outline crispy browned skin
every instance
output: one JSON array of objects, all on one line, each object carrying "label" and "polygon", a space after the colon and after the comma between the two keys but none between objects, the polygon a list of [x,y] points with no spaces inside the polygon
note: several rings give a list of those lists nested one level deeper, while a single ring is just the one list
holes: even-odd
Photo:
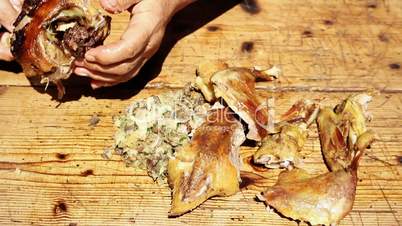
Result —
[{"label": "crispy browned skin", "polygon": [[169,184],[172,189],[172,204],[169,216],[178,216],[192,210],[212,196],[227,196],[235,194],[239,189],[239,167],[240,162],[239,155],[239,147],[245,138],[242,126],[226,108],[213,111],[208,118],[196,131],[190,143],[177,152],[174,159],[170,160],[168,166],[168,180]]},{"label": "crispy browned skin", "polygon": [[[53,82],[59,87],[59,94],[63,94],[63,89],[60,80],[68,78],[72,72],[71,68],[74,57],[82,57],[86,50],[102,43],[109,33],[110,27],[110,17],[100,15],[93,7],[89,1],[79,0],[25,0],[23,6],[22,11],[14,24],[15,28],[11,45],[11,50],[15,58],[21,65],[25,74],[27,77],[42,76],[42,82]],[[63,41],[57,42],[50,40],[47,30],[54,28],[53,19],[63,11],[75,9],[77,14],[64,16],[59,23],[68,23],[74,21],[79,22],[75,26],[65,31],[65,36],[66,44]],[[97,24],[95,29],[95,21],[102,22]],[[83,35],[83,30],[86,30],[87,35]]]},{"label": "crispy browned skin", "polygon": [[201,62],[198,67],[196,71],[196,75],[197,75],[195,82],[195,83],[198,88],[202,93],[203,94],[205,99],[209,102],[214,102],[216,99],[213,87],[211,80],[211,78],[216,72],[227,69],[228,65],[224,62],[219,60],[214,60],[216,61],[209,61]]},{"label": "crispy browned skin", "polygon": [[[286,171],[281,173],[276,184],[265,191],[262,198],[267,204],[275,209],[285,216],[297,220],[309,222],[313,225],[320,224],[330,225],[331,224],[336,224],[350,212],[353,206],[357,181],[357,171],[359,160],[365,150],[374,140],[375,135],[371,130],[366,131],[365,128],[365,116],[363,111],[356,111],[355,107],[359,106],[357,101],[353,107],[343,107],[336,113],[329,114],[330,109],[323,109],[317,120],[321,120],[321,128],[320,133],[324,133],[332,131],[335,126],[345,127],[349,127],[357,123],[365,129],[357,137],[351,138],[357,133],[332,133],[325,136],[333,140],[349,140],[352,142],[346,147],[337,145],[331,146],[331,155],[330,172],[317,176],[310,175],[303,170],[297,169],[290,171]],[[340,115],[348,115],[344,120],[340,126],[339,121],[335,119]],[[364,122],[356,122],[355,119],[364,119]],[[332,156],[343,156],[346,158],[332,158]],[[324,157],[327,154],[322,145]],[[324,127],[331,129],[323,131]],[[323,114],[330,115],[323,118]],[[348,98],[346,102],[354,99]],[[349,117],[356,113],[355,117]],[[320,134],[320,138],[324,137]],[[336,154],[338,152],[343,154]]]},{"label": "crispy browned skin", "polygon": [[263,106],[256,93],[255,86],[255,76],[249,69],[241,68],[231,68],[215,73],[211,79],[215,92],[215,97],[221,97],[235,113],[239,115],[248,125],[249,131],[247,135],[248,139],[259,141],[267,135],[266,127],[268,122],[268,112],[266,106]]}]

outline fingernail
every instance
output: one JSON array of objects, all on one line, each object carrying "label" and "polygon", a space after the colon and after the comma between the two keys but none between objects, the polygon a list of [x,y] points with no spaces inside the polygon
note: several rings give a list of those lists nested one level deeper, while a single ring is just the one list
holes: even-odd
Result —
[{"label": "fingernail", "polygon": [[95,57],[92,55],[87,53],[85,56],[85,59],[90,62],[92,62],[96,61]]}]

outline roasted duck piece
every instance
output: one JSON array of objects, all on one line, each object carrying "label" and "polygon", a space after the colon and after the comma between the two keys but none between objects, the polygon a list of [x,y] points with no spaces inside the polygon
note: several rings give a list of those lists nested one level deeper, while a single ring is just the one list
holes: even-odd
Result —
[{"label": "roasted duck piece", "polygon": [[73,62],[76,58],[82,58],[87,50],[101,44],[109,34],[111,18],[107,16],[103,16],[91,3],[93,1],[81,0],[25,0],[23,6],[22,11],[18,17],[14,24],[15,28],[11,41],[11,51],[15,58],[21,65],[26,76],[30,78],[37,76],[41,76],[41,83],[47,83],[52,82],[56,84],[59,94],[60,99],[65,93],[61,80],[66,79],[71,75]]},{"label": "roasted duck piece", "polygon": [[267,124],[269,119],[269,115],[266,107],[262,104],[257,95],[255,89],[255,85],[256,79],[268,81],[271,81],[279,77],[280,71],[277,67],[267,68],[257,66],[253,68],[229,68],[227,64],[221,61],[207,61],[201,63],[198,68],[197,71],[196,85],[203,94],[207,101],[212,102],[216,101],[217,98],[222,98],[234,112],[240,116],[248,125],[249,131],[247,135],[248,139],[259,141],[267,135]]},{"label": "roasted duck piece", "polygon": [[169,216],[179,216],[195,208],[212,196],[229,196],[234,194],[239,191],[240,167],[239,148],[245,139],[243,128],[240,122],[236,120],[231,112],[227,108],[214,110],[208,115],[206,120],[201,126],[197,128],[191,141],[181,149],[177,151],[174,158],[169,161],[168,166],[168,180],[169,184],[172,189],[172,205]]},{"label": "roasted duck piece", "polygon": [[262,141],[262,144],[253,156],[254,163],[263,165],[268,168],[283,168],[292,169],[294,166],[299,167],[301,163],[301,157],[299,153],[302,149],[307,139],[308,131],[307,129],[316,117],[319,109],[318,104],[308,100],[303,101],[299,101],[291,107],[291,109],[282,116],[282,121],[275,126],[279,130],[278,133],[266,136]]},{"label": "roasted duck piece", "polygon": [[[297,220],[309,222],[313,225],[320,224],[329,225],[338,223],[342,219],[351,211],[355,197],[356,186],[357,182],[357,171],[359,160],[366,148],[374,141],[375,137],[374,133],[369,130],[353,138],[356,133],[340,133],[324,134],[334,140],[351,140],[352,142],[347,146],[348,150],[346,150],[348,161],[339,160],[335,158],[330,172],[317,176],[311,175],[301,169],[295,169],[291,171],[285,171],[280,174],[277,182],[274,186],[267,189],[260,198],[268,205],[272,207],[285,216]],[[365,121],[357,122],[354,120],[365,119],[363,112],[359,110],[362,107],[356,101],[351,107],[347,107],[349,101],[356,100],[355,96],[349,98],[341,105],[337,107],[337,111],[330,117],[324,117],[328,110],[324,108],[324,112],[320,112],[317,120],[321,123],[321,128],[320,133],[332,132],[332,130],[321,130],[324,128],[332,128],[337,127],[343,132],[345,128],[350,127],[354,124],[365,125]],[[330,153],[341,152],[345,152],[344,145],[334,145]],[[349,115],[340,125],[338,120],[332,120],[334,115],[338,117]],[[324,146],[321,147],[325,156]],[[355,117],[349,117],[356,113]],[[324,137],[320,134],[321,139]]]},{"label": "roasted duck piece", "polygon": [[267,129],[268,119],[268,110],[262,103],[256,93],[255,86],[256,77],[265,79],[267,80],[273,77],[259,71],[254,72],[251,70],[243,68],[230,68],[215,73],[211,79],[213,85],[215,96],[218,98],[222,98],[233,111],[240,116],[240,118],[246,122],[248,126],[248,131],[247,138],[256,141],[260,141],[268,134]]},{"label": "roasted duck piece", "polygon": [[354,149],[353,147],[359,137],[367,131],[366,125],[366,121],[370,120],[370,116],[366,111],[368,103],[372,100],[371,96],[364,94],[360,94],[351,96],[335,107],[335,111],[328,107],[322,109],[318,115],[317,122],[323,155],[328,168],[333,171],[345,168],[351,163],[351,156],[354,156]]},{"label": "roasted duck piece", "polygon": [[195,83],[198,88],[203,94],[205,99],[209,102],[214,102],[216,99],[213,87],[211,80],[212,76],[218,71],[224,70],[228,68],[229,67],[226,63],[222,61],[217,60],[215,61],[206,61],[201,63],[198,67],[196,71],[197,78],[195,79]]}]

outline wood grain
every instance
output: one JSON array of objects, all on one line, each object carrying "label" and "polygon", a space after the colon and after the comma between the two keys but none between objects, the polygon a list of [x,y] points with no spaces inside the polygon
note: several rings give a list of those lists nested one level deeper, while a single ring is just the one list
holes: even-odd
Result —
[{"label": "wood grain", "polygon": [[[361,162],[355,205],[351,213],[342,221],[340,225],[400,225],[402,218],[401,146],[402,142],[402,68],[401,46],[402,32],[402,2],[398,0],[380,1],[294,1],[248,0],[249,5],[228,0],[217,1],[205,0],[199,2],[180,13],[169,27],[161,50],[135,80],[114,88],[92,91],[84,80],[73,79],[68,86],[67,102],[60,104],[44,93],[42,87],[31,88],[28,81],[20,74],[12,72],[18,70],[12,65],[0,63],[0,82],[0,206],[0,225],[238,225],[297,225],[297,223],[281,217],[275,213],[267,213],[263,204],[255,201],[255,191],[245,190],[230,198],[212,198],[191,213],[178,218],[167,218],[170,201],[170,191],[165,184],[157,185],[142,171],[126,167],[117,155],[110,160],[105,160],[100,156],[104,149],[112,144],[114,131],[111,118],[124,110],[131,101],[178,88],[193,80],[195,67],[201,59],[222,59],[234,66],[245,66],[277,64],[283,69],[283,75],[279,82],[257,84],[260,94],[265,97],[274,96],[278,113],[284,111],[298,99],[326,97],[325,104],[331,105],[352,93],[367,90],[377,90],[378,94],[370,105],[374,118],[369,127],[375,130],[381,138],[366,153]],[[318,173],[325,171],[316,132],[314,128],[304,151],[307,170]],[[116,40],[125,28],[128,14],[114,16],[112,35],[108,41]],[[267,172],[268,182],[274,184],[278,171]],[[97,115],[101,121],[95,126],[89,126],[92,115]],[[242,154],[250,153],[253,149],[243,148]],[[139,89],[151,78],[145,89]]]}]

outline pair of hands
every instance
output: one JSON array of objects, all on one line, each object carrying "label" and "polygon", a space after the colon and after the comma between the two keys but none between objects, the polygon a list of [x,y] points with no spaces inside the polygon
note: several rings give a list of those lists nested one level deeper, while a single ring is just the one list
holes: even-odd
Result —
[{"label": "pair of hands", "polygon": [[[155,54],[159,47],[165,32],[165,29],[172,16],[178,11],[194,0],[100,0],[102,7],[107,11],[111,13],[119,13],[128,10],[132,15],[130,21],[126,30],[119,41],[92,49],[87,52],[84,60],[75,62],[75,74],[91,78],[91,85],[94,89],[102,87],[111,86],[127,81],[136,75],[149,58]],[[13,29],[12,24],[20,12],[23,0],[3,0],[0,4],[0,24],[9,31],[1,34],[0,51],[0,60],[5,60],[9,61],[13,60],[11,53],[6,41]]]}]

